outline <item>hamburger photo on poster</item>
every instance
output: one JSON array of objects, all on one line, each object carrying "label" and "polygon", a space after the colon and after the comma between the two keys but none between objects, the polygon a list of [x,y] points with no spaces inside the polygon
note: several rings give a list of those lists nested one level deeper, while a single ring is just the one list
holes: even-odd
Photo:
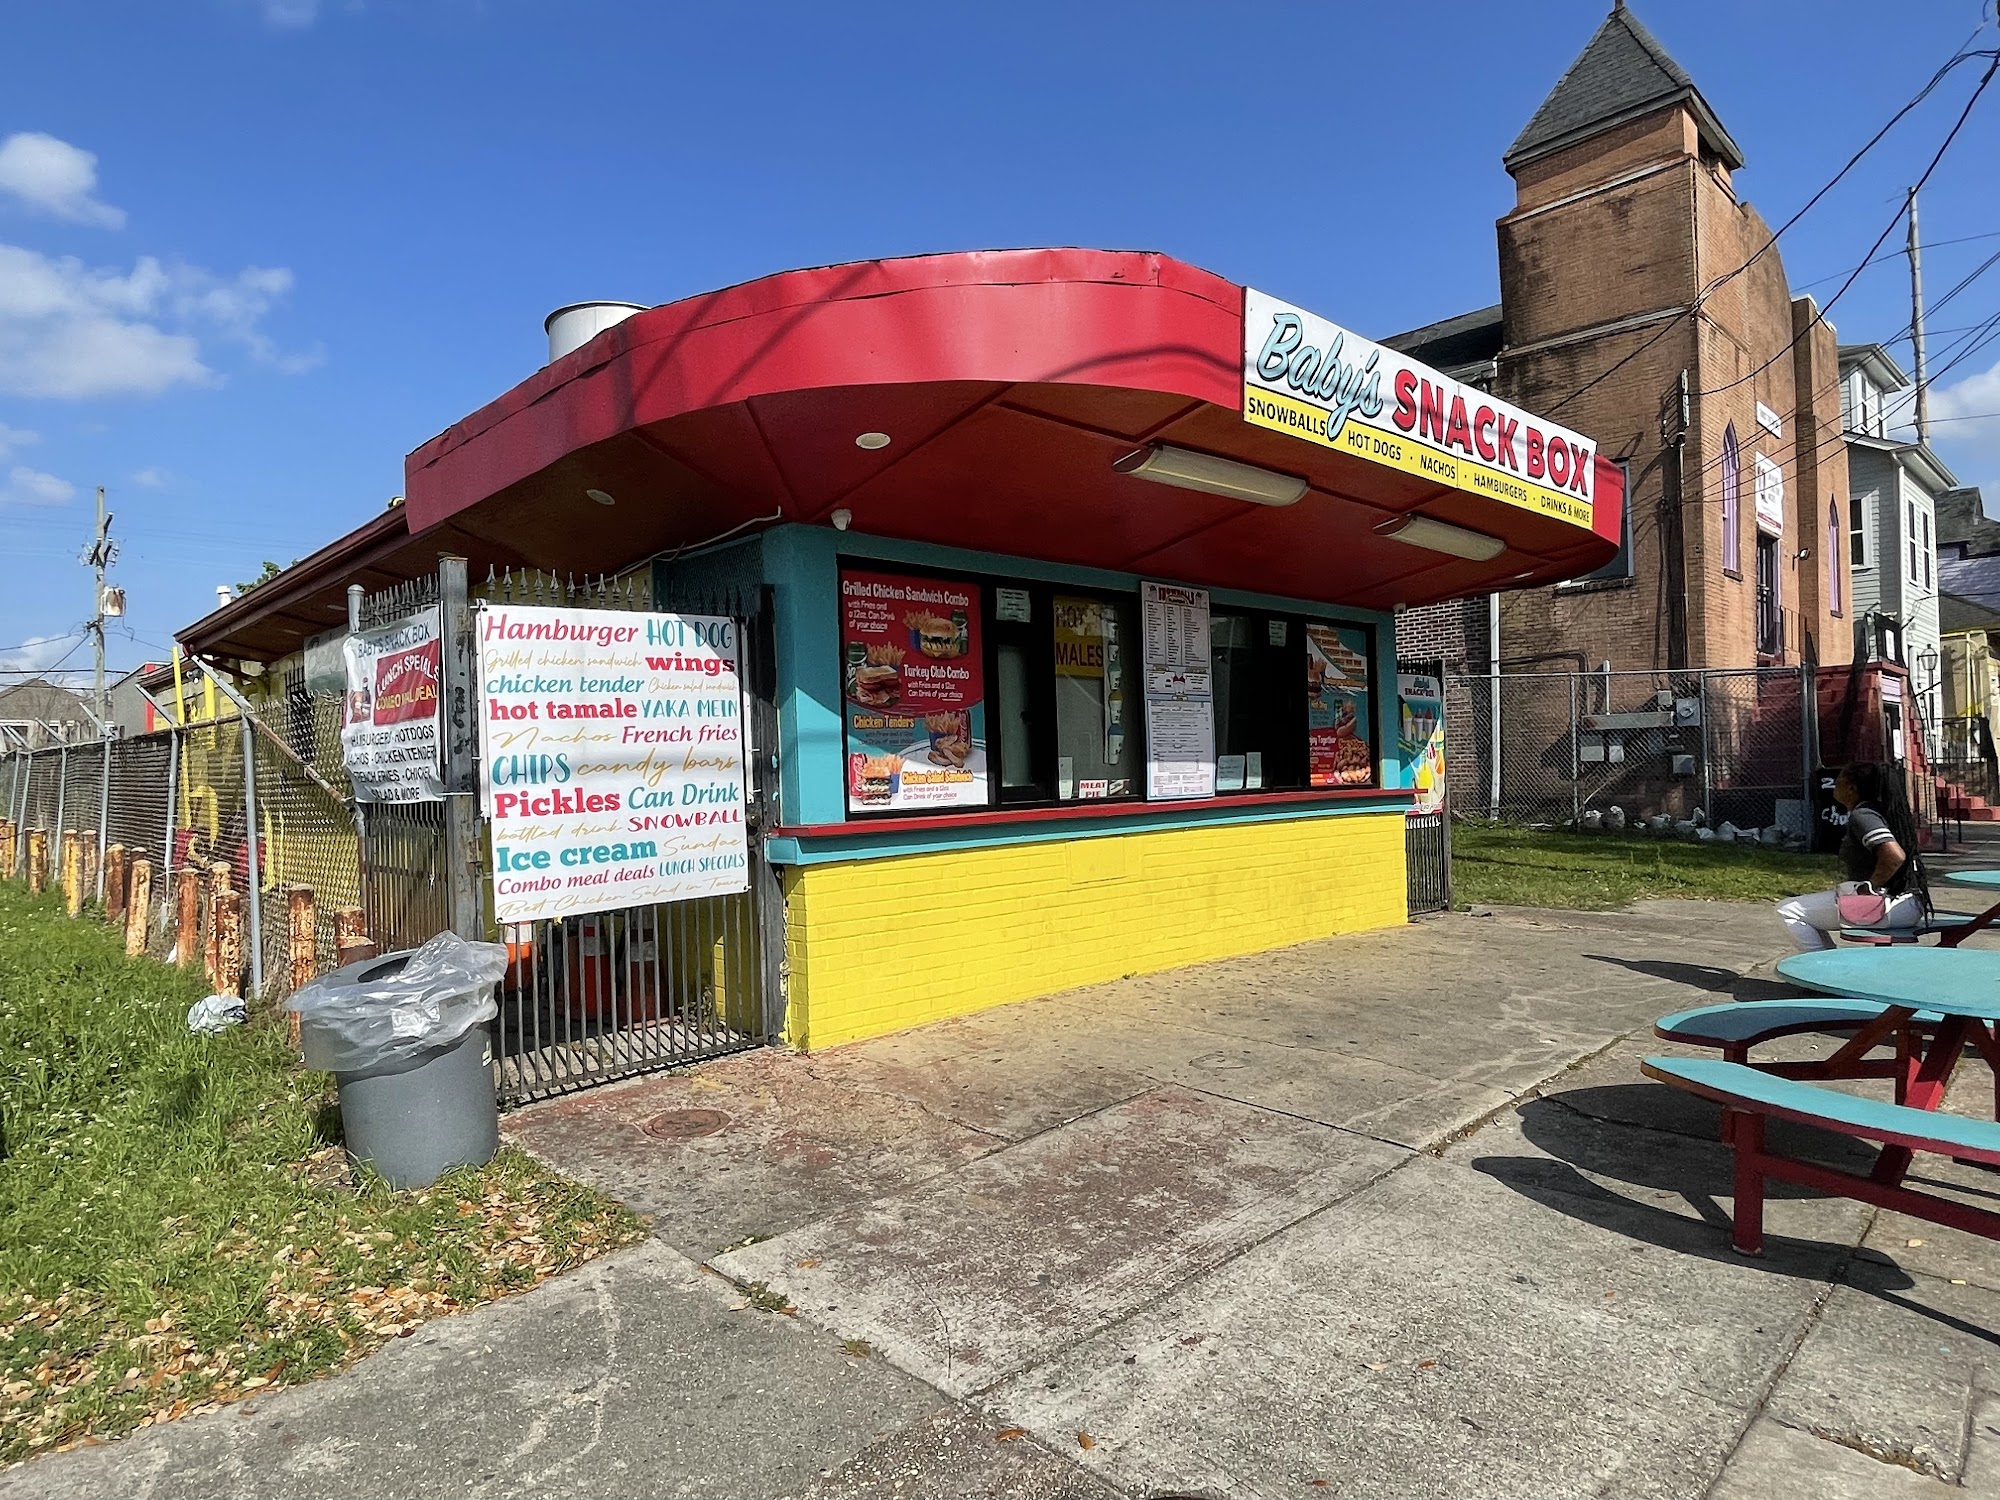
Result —
[{"label": "hamburger photo on poster", "polygon": [[1305,628],[1310,785],[1314,787],[1367,786],[1374,778],[1369,699],[1368,638],[1364,630],[1312,623]]},{"label": "hamburger photo on poster", "polygon": [[847,806],[853,813],[985,806],[989,800],[980,620],[982,603],[979,585],[910,575],[844,571],[841,576],[841,686],[846,734]]}]

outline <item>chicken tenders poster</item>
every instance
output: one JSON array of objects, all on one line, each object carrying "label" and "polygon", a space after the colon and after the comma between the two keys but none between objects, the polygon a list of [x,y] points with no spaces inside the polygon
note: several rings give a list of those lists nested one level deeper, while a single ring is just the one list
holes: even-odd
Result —
[{"label": "chicken tenders poster", "polygon": [[988,805],[989,799],[981,634],[981,591],[977,585],[926,577],[843,571],[841,578],[842,691],[845,711],[848,809],[852,812],[912,811]]}]

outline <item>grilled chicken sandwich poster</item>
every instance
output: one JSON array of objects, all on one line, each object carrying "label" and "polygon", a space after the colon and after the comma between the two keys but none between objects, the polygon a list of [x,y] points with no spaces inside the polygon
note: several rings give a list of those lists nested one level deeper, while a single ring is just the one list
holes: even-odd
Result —
[{"label": "grilled chicken sandwich poster", "polygon": [[858,813],[984,807],[989,800],[983,681],[980,590],[977,585],[925,577],[844,571],[841,576],[841,661],[846,738],[847,808]]}]

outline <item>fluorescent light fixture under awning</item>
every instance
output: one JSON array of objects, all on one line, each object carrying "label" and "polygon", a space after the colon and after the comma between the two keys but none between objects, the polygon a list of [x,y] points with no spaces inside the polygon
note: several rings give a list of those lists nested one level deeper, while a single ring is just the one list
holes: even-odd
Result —
[{"label": "fluorescent light fixture under awning", "polygon": [[1375,526],[1376,534],[1411,545],[1470,560],[1488,561],[1506,550],[1506,543],[1501,539],[1479,532],[1419,515],[1404,515]]},{"label": "fluorescent light fixture under awning", "polygon": [[1284,506],[1297,502],[1310,487],[1306,479],[1207,454],[1163,444],[1151,444],[1113,463],[1117,472],[1161,483],[1263,505]]}]

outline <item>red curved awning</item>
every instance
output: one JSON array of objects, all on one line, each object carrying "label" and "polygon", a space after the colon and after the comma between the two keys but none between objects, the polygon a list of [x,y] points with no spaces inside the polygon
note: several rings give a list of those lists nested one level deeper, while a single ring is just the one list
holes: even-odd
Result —
[{"label": "red curved awning", "polygon": [[[788,272],[635,314],[422,446],[407,459],[407,514],[413,533],[447,522],[553,567],[597,572],[768,517],[819,524],[844,507],[855,531],[1327,601],[1381,608],[1576,576],[1604,564],[1616,550],[1622,494],[1616,470],[1599,459],[1591,530],[1356,458],[1243,420],[1244,289],[1220,277],[1158,254],[1057,249],[924,256]],[[1312,490],[1283,509],[1153,484],[1114,472],[1113,462],[1148,441],[1172,444],[1307,478]],[[1483,564],[1429,552],[1375,535],[1377,523],[1410,510],[1503,538],[1508,550]],[[872,452],[855,446],[861,432],[888,433],[890,445]],[[609,510],[585,497],[588,488],[617,498]]]}]

